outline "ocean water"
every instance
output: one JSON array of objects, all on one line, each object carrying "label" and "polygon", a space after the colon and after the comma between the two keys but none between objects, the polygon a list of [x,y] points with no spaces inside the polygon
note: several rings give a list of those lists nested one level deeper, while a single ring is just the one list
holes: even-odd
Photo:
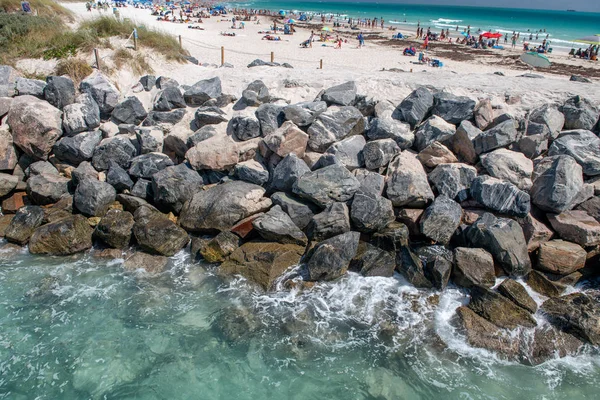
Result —
[{"label": "ocean water", "polygon": [[279,10],[293,10],[314,13],[322,13],[357,18],[382,18],[389,24],[416,26],[419,22],[426,30],[429,26],[434,30],[449,29],[453,32],[458,25],[461,31],[470,25],[472,33],[478,30],[509,33],[509,39],[513,31],[520,32],[522,37],[531,33],[535,41],[535,33],[541,30],[539,42],[548,34],[552,43],[557,46],[571,46],[574,39],[600,33],[600,13],[566,12],[570,5],[565,1],[565,11],[496,8],[470,7],[447,5],[425,5],[405,4],[401,2],[385,2],[315,1],[308,0],[300,1],[276,0],[272,1],[256,0],[242,0],[237,2],[226,2],[231,6],[249,8]]},{"label": "ocean water", "polygon": [[249,399],[374,399],[597,399],[600,380],[600,357],[597,351],[532,367],[501,361],[494,354],[469,347],[451,323],[455,308],[467,301],[464,291],[452,287],[443,293],[417,290],[399,278],[364,278],[352,273],[338,281],[317,286],[306,292],[289,291],[267,294],[256,291],[242,279],[224,280],[216,275],[212,266],[191,261],[185,250],[170,259],[169,270],[156,278],[123,271],[120,260],[108,261],[85,255],[62,258],[30,256],[26,251],[0,250],[0,399]]}]

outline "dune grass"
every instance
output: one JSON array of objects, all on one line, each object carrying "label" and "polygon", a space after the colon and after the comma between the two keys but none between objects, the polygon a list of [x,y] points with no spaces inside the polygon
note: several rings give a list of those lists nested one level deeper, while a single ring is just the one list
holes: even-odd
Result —
[{"label": "dune grass", "polygon": [[86,62],[78,58],[72,57],[68,57],[70,58],[63,59],[58,62],[56,69],[56,75],[67,75],[73,79],[77,86],[82,80],[93,72],[92,67]]}]

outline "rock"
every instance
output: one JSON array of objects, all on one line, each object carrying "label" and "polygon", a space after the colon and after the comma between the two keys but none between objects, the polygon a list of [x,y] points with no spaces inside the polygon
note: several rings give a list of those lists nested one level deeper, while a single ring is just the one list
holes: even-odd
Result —
[{"label": "rock", "polygon": [[530,196],[525,192],[520,190],[513,184],[489,176],[483,175],[474,179],[471,186],[471,196],[478,202],[487,208],[503,214],[524,217],[530,212]]},{"label": "rock", "polygon": [[557,213],[569,210],[575,205],[575,201],[583,186],[582,169],[571,156],[560,155],[562,156],[547,157],[537,164],[535,168],[533,177],[534,181],[530,192],[531,194],[532,202],[542,210]]},{"label": "rock", "polygon": [[504,149],[498,149],[481,156],[481,163],[492,177],[507,181],[513,184],[522,190],[528,191],[532,185],[531,177],[533,173],[533,162],[520,153]]},{"label": "rock", "polygon": [[16,151],[13,142],[12,136],[8,130],[9,129],[0,129],[0,171],[12,171],[17,164],[18,159]]},{"label": "rock", "polygon": [[[276,192],[271,197],[273,204],[280,206],[283,211],[287,213],[298,228],[303,229],[307,226],[315,214],[318,210],[318,207],[311,203],[282,192]],[[348,231],[349,229],[349,222],[348,224]]]},{"label": "rock", "polygon": [[518,306],[510,300],[496,292],[481,286],[474,286],[471,290],[471,301],[468,306],[472,310],[479,315],[499,327],[507,329],[514,329],[521,326],[532,328],[537,325],[536,320],[524,309]]},{"label": "rock", "polygon": [[494,112],[491,103],[490,99],[483,99],[476,105],[473,111],[473,115],[476,126],[480,129],[485,130],[490,123],[494,120]]},{"label": "rock", "polygon": [[154,202],[159,206],[172,211],[179,213],[186,201],[191,200],[192,196],[201,189],[204,183],[202,177],[195,171],[189,168],[184,164],[180,164],[175,166],[169,166],[158,172],[152,176],[152,189]]},{"label": "rock", "polygon": [[447,147],[440,143],[435,141],[426,147],[418,154],[417,159],[422,163],[424,167],[430,168],[434,168],[441,164],[458,163],[458,159],[454,155]]},{"label": "rock", "polygon": [[206,262],[213,263],[221,262],[225,261],[228,256],[241,246],[241,240],[235,233],[224,231],[226,232],[221,232],[216,236],[201,246],[200,253]]},{"label": "rock", "polygon": [[191,167],[196,170],[202,170],[204,169],[218,171],[222,171],[227,170],[235,166],[239,161],[239,154],[232,139],[228,136],[216,136],[200,143],[194,147],[188,150],[185,156]]},{"label": "rock", "polygon": [[577,129],[592,130],[598,122],[599,114],[598,108],[591,103],[588,99],[578,96],[574,96],[566,101],[561,110],[565,118],[564,128],[568,130]]},{"label": "rock", "polygon": [[[1,204],[2,209],[2,213],[6,216],[8,214],[12,214],[17,213],[18,209],[26,205],[30,205],[30,202],[25,192],[15,192],[10,196],[4,199]],[[0,237],[4,236],[0,233]]]},{"label": "rock", "polygon": [[516,141],[518,133],[515,127],[514,121],[509,119],[494,126],[472,139],[472,143],[476,154],[482,154],[498,148],[505,147]]},{"label": "rock", "polygon": [[110,138],[103,139],[95,149],[92,159],[92,164],[96,170],[107,170],[113,162],[125,169],[128,169],[131,161],[135,157],[137,153],[136,149],[126,135],[118,135]]},{"label": "rock", "polygon": [[548,300],[542,304],[541,309],[551,323],[559,329],[571,334],[584,341],[596,346],[600,345],[600,327],[598,323],[600,316],[600,310],[598,307],[598,299],[588,294],[579,292]]},{"label": "rock", "polygon": [[147,117],[144,121],[142,125],[145,126],[154,126],[167,124],[170,125],[174,125],[178,123],[182,120],[186,113],[186,109],[178,109],[168,112],[159,112],[155,111],[149,112]]},{"label": "rock", "polygon": [[123,205],[123,209],[128,212],[133,213],[140,207],[145,206],[151,207],[148,202],[141,198],[132,195],[122,194],[117,194],[117,201]]},{"label": "rock", "polygon": [[373,244],[387,251],[397,252],[408,245],[409,233],[407,226],[399,222],[392,222],[387,227],[372,235],[372,244]]},{"label": "rock", "polygon": [[113,84],[104,76],[99,72],[89,76],[82,81],[79,88],[81,93],[89,93],[96,102],[102,115],[110,115],[119,102],[120,96],[119,92]]},{"label": "rock", "polygon": [[394,140],[399,147],[403,150],[410,148],[413,144],[415,140],[415,136],[411,130],[409,124],[392,119],[391,117],[385,118],[378,117],[373,119],[370,123],[367,133],[367,137],[371,140],[390,139]]},{"label": "rock", "polygon": [[383,250],[366,242],[359,242],[359,243],[356,255],[350,263],[349,270],[357,272],[366,277],[392,277],[396,266],[395,259],[395,253]]},{"label": "rock", "polygon": [[62,125],[66,136],[71,136],[81,132],[94,130],[99,127],[101,122],[100,117],[100,111],[98,106],[91,96],[87,93],[78,96],[79,102],[67,105],[63,108]]},{"label": "rock", "polygon": [[134,185],[134,183],[131,179],[126,171],[115,163],[112,163],[106,175],[106,182],[113,186],[117,192],[122,192],[125,190],[131,190]]},{"label": "rock", "polygon": [[376,195],[382,195],[384,190],[385,182],[385,177],[375,172],[362,169],[354,169],[353,174],[360,183],[360,189],[364,194],[368,193]]},{"label": "rock", "polygon": [[349,211],[347,205],[344,203],[337,202],[328,204],[322,212],[315,215],[307,226],[307,232],[312,241],[321,241],[350,231],[351,229]]},{"label": "rock", "polygon": [[155,84],[158,89],[166,89],[170,87],[179,87],[179,85],[178,81],[172,78],[167,77],[163,76],[159,76],[156,80]]},{"label": "rock", "polygon": [[452,141],[452,149],[460,161],[471,164],[476,164],[478,157],[478,152],[475,147],[476,140],[484,133],[480,129],[472,125],[472,123],[468,121],[462,121],[458,127]]},{"label": "rock", "polygon": [[174,165],[172,161],[167,155],[160,153],[149,153],[132,158],[128,174],[136,178],[144,178],[148,179],[158,172],[168,167]]},{"label": "rock", "polygon": [[270,185],[271,191],[278,191],[291,192],[298,179],[311,171],[304,162],[293,153],[291,153],[279,162],[273,171]]},{"label": "rock", "polygon": [[433,287],[433,283],[425,276],[425,273],[421,259],[408,247],[402,247],[399,252],[396,253],[396,270],[403,275],[405,279],[415,287],[428,289]]},{"label": "rock", "polygon": [[81,215],[74,215],[42,226],[36,229],[31,236],[29,243],[29,253],[36,254],[57,255],[62,256],[74,254],[90,249],[92,246],[92,229],[89,225],[87,219]]},{"label": "rock", "polygon": [[116,191],[109,183],[88,179],[79,182],[73,198],[73,203],[76,209],[87,217],[101,217],[108,211],[108,207],[116,200]]},{"label": "rock", "polygon": [[27,195],[35,204],[42,205],[52,204],[58,201],[64,194],[68,193],[68,189],[69,179],[59,175],[49,174],[40,174],[29,178],[27,182]]},{"label": "rock", "polygon": [[452,139],[456,132],[456,127],[453,125],[445,121],[440,117],[434,115],[425,121],[417,130],[415,136],[415,145],[418,151],[421,151],[436,141],[442,143],[448,143],[452,141]]},{"label": "rock", "polygon": [[261,104],[257,109],[255,113],[260,125],[262,137],[266,137],[275,132],[278,128],[282,126],[285,120],[284,106],[272,104]]},{"label": "rock", "polygon": [[553,240],[540,244],[538,249],[536,269],[553,274],[566,275],[570,274],[584,267],[587,255],[586,250],[577,244],[568,242],[561,240]]},{"label": "rock", "polygon": [[600,222],[600,196],[596,196],[591,198],[588,200],[580,204],[575,208],[578,210],[584,211],[595,219]]},{"label": "rock", "polygon": [[445,289],[449,281],[452,269],[453,259],[453,252],[442,246],[435,245],[433,246],[424,246],[417,249],[417,256],[421,259],[423,266],[423,270],[426,278],[432,283],[434,288],[441,290]]},{"label": "rock", "polygon": [[429,201],[435,199],[427,180],[427,176],[422,165],[412,153],[405,151],[400,154],[389,164],[386,178],[387,184],[386,195],[392,202],[395,207],[424,207]]},{"label": "rock", "polygon": [[471,120],[473,117],[473,113],[476,103],[476,102],[465,96],[456,96],[450,93],[444,92],[439,92],[434,95],[434,106],[431,113],[440,117],[447,122],[453,124],[459,124],[464,120]]},{"label": "rock", "polygon": [[463,212],[460,205],[446,196],[442,195],[436,198],[430,206],[426,209],[421,218],[420,223],[422,235],[423,234],[437,243],[447,245],[460,224]]},{"label": "rock", "polygon": [[19,182],[19,178],[16,176],[0,173],[0,197],[4,197],[14,190]]},{"label": "rock", "polygon": [[354,81],[350,81],[327,89],[324,92],[321,97],[321,100],[326,102],[328,106],[334,105],[345,106],[349,106],[354,105],[357,93],[356,85]]},{"label": "rock", "polygon": [[349,136],[363,133],[365,128],[365,122],[362,115],[358,109],[350,107],[331,107],[326,111],[319,115],[313,124],[308,128],[307,132],[309,136],[308,146],[314,151],[323,152],[332,144]]},{"label": "rock", "polygon": [[540,124],[546,127],[548,130],[552,139],[556,139],[563,128],[565,121],[565,116],[554,105],[546,104],[532,111],[529,116],[529,124],[533,123]]},{"label": "rock", "polygon": [[59,173],[56,167],[52,163],[45,161],[38,161],[30,164],[25,170],[25,176],[30,177],[37,175],[45,174],[52,175],[58,175]]},{"label": "rock", "polygon": [[344,166],[351,171],[357,168],[363,167],[365,163],[363,153],[363,149],[366,144],[365,138],[361,135],[355,135],[342,140],[333,144],[326,150],[326,154],[333,154],[340,164]]},{"label": "rock", "polygon": [[115,106],[112,112],[111,116],[117,123],[139,125],[147,116],[147,112],[140,100],[136,96],[131,96]]},{"label": "rock", "polygon": [[73,82],[70,78],[61,76],[48,76],[46,79],[46,85],[44,88],[44,97],[50,104],[59,109],[63,109],[66,106],[75,103],[75,87]]},{"label": "rock", "polygon": [[387,225],[395,220],[394,210],[391,201],[381,196],[367,193],[357,192],[354,197],[351,208],[351,217],[352,221],[359,231],[368,233],[380,231],[386,227]]},{"label": "rock", "polygon": [[517,222],[511,219],[497,218],[491,214],[485,213],[472,225],[467,229],[466,234],[467,242],[473,247],[482,248],[491,253],[495,260],[506,272],[512,276],[518,277],[527,275],[531,269],[531,264],[527,250],[526,242],[521,228]]},{"label": "rock", "polygon": [[589,79],[580,75],[571,75],[570,80],[570,81],[584,83],[592,83],[592,80]]},{"label": "rock", "polygon": [[153,255],[142,252],[135,252],[132,256],[126,259],[123,264],[123,268],[127,271],[136,271],[142,269],[146,273],[153,275],[159,274],[165,271],[168,263],[168,258],[163,256],[157,255]]},{"label": "rock", "polygon": [[425,119],[432,109],[434,105],[434,97],[429,90],[423,87],[419,87],[410,94],[409,96],[404,99],[398,107],[402,114],[402,119],[410,124],[413,129],[417,126]]},{"label": "rock", "polygon": [[233,252],[225,262],[220,265],[219,270],[222,274],[237,275],[242,275],[247,279],[259,285],[265,290],[269,290],[274,289],[277,278],[283,274],[288,268],[299,264],[301,258],[305,248],[299,245],[264,242],[247,242]]},{"label": "rock", "polygon": [[560,214],[548,214],[549,221],[552,227],[562,239],[576,243],[582,246],[594,246],[600,244],[600,223],[590,216],[584,211],[566,211]]},{"label": "rock", "polygon": [[184,92],[184,99],[189,107],[200,106],[209,100],[218,98],[222,94],[221,81],[219,77],[215,77],[210,79],[200,81],[195,84]]},{"label": "rock", "polygon": [[252,223],[254,228],[264,240],[274,242],[278,242],[284,244],[295,244],[303,246],[307,245],[307,239],[303,232],[296,226],[292,220],[281,208],[282,207],[276,205],[272,208],[268,212],[257,218]]},{"label": "rock", "polygon": [[153,100],[153,109],[156,111],[170,111],[174,109],[182,108],[186,108],[186,103],[180,89],[174,86],[170,86],[158,92],[157,92]]},{"label": "rock", "polygon": [[130,212],[113,209],[108,211],[95,228],[93,235],[95,238],[102,241],[112,248],[120,249],[124,249],[128,247],[130,243],[132,234],[132,229],[134,225],[134,220],[133,216]]},{"label": "rock", "polygon": [[62,134],[62,123],[60,110],[47,103],[32,96],[19,96],[13,100],[6,122],[10,126],[14,144],[27,155],[36,159],[46,160],[51,151],[53,146]]},{"label": "rock", "polygon": [[338,201],[343,202],[350,200],[360,187],[360,183],[347,169],[339,165],[335,164],[318,170],[306,173],[299,177],[293,187],[293,192],[301,197],[309,200],[324,208],[329,203]]},{"label": "rock", "polygon": [[11,222],[14,217],[14,215],[9,215],[5,214],[5,215],[0,216],[0,238],[4,238],[5,234],[6,231]]},{"label": "rock", "polygon": [[346,232],[346,233],[330,238],[316,245],[306,256],[306,263],[310,281],[330,281],[338,278],[345,274],[349,266],[350,262],[355,256],[357,252],[360,235],[358,232]]},{"label": "rock", "polygon": [[519,152],[523,153],[527,158],[533,159],[545,153],[548,148],[548,140],[545,135],[532,135],[528,136],[525,136],[518,140],[516,146]]},{"label": "rock", "polygon": [[458,285],[466,288],[470,288],[474,286],[484,286],[490,288],[495,285],[495,278],[494,261],[491,254],[483,249],[459,247],[454,250],[454,261],[455,267],[452,273],[452,279]]},{"label": "rock", "polygon": [[241,180],[261,186],[268,182],[269,178],[269,173],[262,164],[257,161],[253,160],[250,160],[240,163],[235,166],[235,175]]},{"label": "rock", "polygon": [[134,216],[135,222],[133,226],[133,233],[138,243],[143,250],[153,254],[163,255],[169,257],[174,255],[188,244],[189,238],[187,232],[178,226],[172,221],[164,215],[159,212],[148,207],[141,207],[136,210]]},{"label": "rock", "polygon": [[71,137],[64,137],[58,140],[53,147],[53,153],[59,160],[78,165],[84,161],[88,161],[92,159],[96,147],[102,140],[102,135],[101,131],[97,130],[95,131],[83,132]]},{"label": "rock", "polygon": [[366,117],[371,117],[375,115],[375,108],[379,102],[372,97],[368,98],[364,95],[357,95],[356,97],[354,106],[361,111],[362,115]]},{"label": "rock", "polygon": [[78,167],[71,172],[72,186],[76,188],[81,181],[85,179],[89,179],[98,180],[98,173],[89,162],[85,161],[80,163]]},{"label": "rock", "polygon": [[236,116],[231,119],[227,127],[227,134],[234,137],[240,141],[244,141],[249,140],[253,138],[260,137],[260,133],[261,134],[259,121],[253,116]]},{"label": "rock", "polygon": [[537,250],[541,243],[546,242],[551,239],[554,234],[554,232],[538,219],[531,214],[526,217],[517,219],[523,230],[524,235],[527,241],[528,251],[531,252]]},{"label": "rock", "polygon": [[152,75],[145,75],[141,77],[140,76],[139,83],[143,84],[142,85],[144,90],[145,91],[147,92],[152,90],[156,85],[156,76]]},{"label": "rock", "polygon": [[146,154],[154,152],[162,152],[164,143],[164,135],[161,129],[152,129],[142,128],[135,131],[137,141],[140,147],[140,154]]},{"label": "rock", "polygon": [[560,282],[551,280],[548,275],[533,269],[527,278],[527,283],[531,289],[547,297],[558,297],[566,290],[566,286]]},{"label": "rock", "polygon": [[18,210],[10,222],[9,226],[6,228],[4,236],[8,242],[24,245],[29,241],[30,237],[37,228],[42,225],[44,217],[44,212],[42,208],[38,206],[25,206]]},{"label": "rock", "polygon": [[187,146],[186,150],[195,146],[199,143],[203,141],[207,140],[218,135],[216,130],[212,125],[208,125],[199,129],[191,136],[187,140]]},{"label": "rock", "polygon": [[263,197],[265,189],[256,185],[241,181],[231,181],[213,187],[207,190],[196,192],[190,201],[185,203],[180,214],[179,223],[183,228],[191,232],[202,233],[208,233],[228,230],[241,220],[252,215],[269,209],[272,203],[270,199]]},{"label": "rock", "polygon": [[461,202],[466,200],[469,196],[472,183],[477,176],[477,172],[475,168],[465,164],[457,163],[453,164],[439,164],[428,176],[430,182],[440,195],[444,195],[451,199]]},{"label": "rock", "polygon": [[131,195],[147,200],[153,200],[154,194],[152,187],[151,181],[144,179],[138,179],[131,190]]},{"label": "rock", "polygon": [[247,106],[256,107],[264,103],[268,103],[270,101],[271,97],[268,89],[264,82],[260,80],[255,80],[249,84],[247,88],[242,92],[242,99]]},{"label": "rock", "polygon": [[554,140],[548,151],[548,156],[564,155],[568,155],[574,158],[581,166],[585,175],[592,176],[600,175],[600,154],[598,150],[600,147],[600,138],[590,131],[582,130],[575,130],[562,132],[556,140]]},{"label": "rock", "polygon": [[523,308],[531,313],[535,313],[537,310],[537,305],[536,303],[527,292],[525,288],[521,284],[514,280],[509,278],[503,281],[498,287],[498,291],[507,298],[517,305]]},{"label": "rock", "polygon": [[393,139],[381,139],[379,140],[374,140],[367,143],[364,147],[362,152],[366,168],[372,170],[376,170],[383,167],[386,167],[389,163],[401,150]]},{"label": "rock", "polygon": [[294,152],[300,158],[304,157],[309,136],[291,122],[287,121],[281,125],[281,127],[274,130],[263,139],[264,144],[272,151],[280,157],[285,157]]},{"label": "rock", "polygon": [[289,121],[300,127],[307,127],[313,123],[319,114],[320,114],[327,110],[327,103],[320,101],[316,101],[314,102],[308,102],[295,104],[286,106],[283,110],[285,120]]}]

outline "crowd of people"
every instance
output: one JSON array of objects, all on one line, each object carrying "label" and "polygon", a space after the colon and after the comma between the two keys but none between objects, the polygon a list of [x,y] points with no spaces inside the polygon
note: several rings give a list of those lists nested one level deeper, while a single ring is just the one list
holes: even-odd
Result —
[{"label": "crowd of people", "polygon": [[579,48],[577,51],[573,48],[569,54],[575,58],[585,59],[587,60],[598,61],[598,54],[600,49],[600,45],[591,45],[586,49]]}]

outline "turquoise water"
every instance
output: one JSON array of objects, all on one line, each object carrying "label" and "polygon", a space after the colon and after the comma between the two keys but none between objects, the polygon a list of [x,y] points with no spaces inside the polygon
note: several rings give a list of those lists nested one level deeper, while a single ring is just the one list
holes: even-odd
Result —
[{"label": "turquoise water", "polygon": [[281,0],[267,1],[261,0],[251,1],[242,0],[228,3],[234,6],[250,8],[280,10],[296,10],[315,13],[333,13],[358,18],[383,18],[387,23],[416,26],[420,22],[422,27],[436,29],[456,29],[457,24],[461,30],[470,25],[473,32],[490,30],[511,33],[515,30],[523,35],[546,29],[546,33],[540,34],[540,41],[548,34],[555,45],[571,45],[572,41],[578,38],[600,33],[600,13],[567,12],[566,9],[572,7],[565,1],[565,11],[515,9],[429,5],[404,4],[400,2],[396,4],[367,2],[329,1],[289,1]]},{"label": "turquoise water", "polygon": [[468,347],[450,324],[454,309],[467,300],[459,289],[449,289],[443,294],[416,290],[398,278],[363,278],[352,273],[337,282],[320,285],[307,292],[259,293],[241,279],[225,281],[215,274],[214,267],[190,261],[185,251],[170,259],[169,270],[156,278],[123,271],[120,260],[108,262],[88,255],[66,258],[33,257],[24,251],[0,250],[0,398],[13,399],[321,399],[406,399],[596,399],[600,382],[600,355],[590,354],[530,367],[499,361],[493,354]]}]

